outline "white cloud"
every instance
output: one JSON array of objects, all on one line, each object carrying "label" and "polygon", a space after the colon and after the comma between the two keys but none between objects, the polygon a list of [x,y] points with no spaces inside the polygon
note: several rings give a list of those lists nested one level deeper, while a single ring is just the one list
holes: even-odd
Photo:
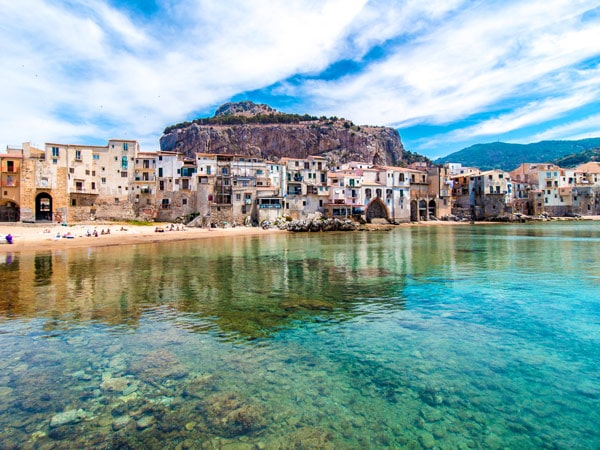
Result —
[{"label": "white cloud", "polygon": [[[162,0],[160,14],[142,18],[101,1],[0,0],[3,12],[0,25],[6,32],[0,45],[3,80],[0,91],[4,106],[0,113],[0,139],[12,144],[25,140],[80,141],[125,136],[140,139],[144,147],[156,148],[163,126],[189,119],[193,111],[206,110],[240,93],[280,83],[280,94],[296,96],[305,113],[344,116],[358,123],[404,126],[423,123],[446,124],[492,109],[515,109],[481,124],[438,137],[433,142],[481,136],[558,117],[577,105],[597,101],[598,70],[580,70],[573,67],[600,54],[597,36],[598,20],[582,20],[582,13],[596,6],[592,1],[469,2],[465,0],[402,1],[370,0],[268,0],[219,2],[215,0]],[[338,60],[360,61],[375,46],[380,46],[385,57],[367,65],[363,71],[329,81],[319,80],[317,74]],[[310,75],[301,85],[284,81],[296,75]]]},{"label": "white cloud", "polygon": [[529,137],[529,142],[535,142],[545,140],[567,140],[571,139],[576,140],[600,136],[600,114],[596,114],[587,117],[581,120],[576,120],[557,126],[548,129],[540,133],[535,134]]},{"label": "white cloud", "polygon": [[[341,50],[338,46],[348,26],[364,5],[365,0],[297,1],[216,2],[203,0],[166,4],[159,21],[134,21],[125,14],[100,1],[77,4],[73,9],[71,3],[50,3],[39,0],[24,0],[20,2],[2,1],[5,15],[0,24],[10,24],[10,30],[2,48],[6,57],[2,63],[4,71],[14,74],[0,91],[11,102],[10,115],[24,122],[61,121],[56,116],[57,111],[63,111],[62,118],[68,126],[54,128],[56,132],[43,137],[40,130],[19,128],[20,136],[11,129],[5,138],[11,140],[77,138],[80,132],[90,130],[113,134],[126,132],[154,136],[155,146],[163,126],[188,117],[192,111],[212,105],[245,90],[259,88],[300,72],[320,71],[333,61]],[[103,123],[109,125],[93,127],[72,126],[72,133],[64,133],[70,123]],[[5,111],[0,118],[6,120],[9,113]]]},{"label": "white cloud", "polygon": [[[593,36],[597,34],[597,23],[580,23],[577,19],[587,8],[569,2],[548,3],[544,1],[502,6],[495,10],[482,8],[482,4],[462,11],[430,31],[405,45],[399,45],[394,53],[382,62],[373,65],[360,74],[332,82],[318,82],[307,85],[304,93],[321,101],[325,97],[334,108],[350,110],[347,115],[357,120],[406,126],[423,121],[440,124],[460,119],[481,111],[507,97],[522,95],[521,88],[528,83],[530,89],[536,90],[535,84],[547,76],[600,53],[600,46]],[[547,44],[556,41],[556,47]],[[303,95],[302,87],[297,94]]]}]

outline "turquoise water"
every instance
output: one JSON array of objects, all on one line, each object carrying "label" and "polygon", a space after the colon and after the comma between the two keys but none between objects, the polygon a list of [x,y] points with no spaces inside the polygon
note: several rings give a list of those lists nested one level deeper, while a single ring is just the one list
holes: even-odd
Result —
[{"label": "turquoise water", "polygon": [[0,448],[171,448],[175,449],[432,448],[600,448],[600,222],[564,223],[438,227],[399,227],[391,231],[332,234],[297,234],[23,254],[0,255]]}]

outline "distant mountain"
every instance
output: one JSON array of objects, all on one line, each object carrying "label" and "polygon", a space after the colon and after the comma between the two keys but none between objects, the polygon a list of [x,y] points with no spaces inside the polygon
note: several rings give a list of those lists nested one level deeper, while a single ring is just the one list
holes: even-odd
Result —
[{"label": "distant mountain", "polygon": [[588,149],[578,153],[572,154],[567,155],[552,162],[560,167],[569,168],[575,167],[584,163],[592,161],[600,162],[600,147],[595,147],[597,148]]},{"label": "distant mountain", "polygon": [[[514,144],[499,142],[474,145],[434,161],[437,165],[450,162],[460,163],[464,166],[471,167],[477,167],[483,170],[499,169],[509,171],[526,162],[541,162],[556,163],[561,166],[568,167],[566,163],[560,164],[556,162],[569,155],[573,157],[600,146],[600,138],[591,138],[575,141],[544,141],[528,144]],[[581,160],[585,162],[589,160]]]}]

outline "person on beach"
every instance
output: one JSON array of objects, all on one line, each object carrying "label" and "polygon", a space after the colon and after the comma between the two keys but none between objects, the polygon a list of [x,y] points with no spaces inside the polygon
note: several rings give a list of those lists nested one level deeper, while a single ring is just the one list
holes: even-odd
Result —
[{"label": "person on beach", "polygon": [[13,244],[13,237],[10,233],[5,236],[6,243],[7,242],[9,244]]}]

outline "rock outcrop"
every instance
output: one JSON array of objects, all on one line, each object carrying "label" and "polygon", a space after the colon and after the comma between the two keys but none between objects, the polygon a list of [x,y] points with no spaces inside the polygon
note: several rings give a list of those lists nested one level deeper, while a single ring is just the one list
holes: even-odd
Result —
[{"label": "rock outcrop", "polygon": [[305,220],[300,220],[288,222],[281,226],[280,229],[296,232],[309,232],[332,231],[355,231],[357,228],[357,224],[349,219],[339,220],[341,219],[309,219]]},{"label": "rock outcrop", "polygon": [[238,154],[260,157],[272,161],[278,161],[281,157],[304,158],[313,155],[318,155],[326,158],[330,164],[335,165],[351,161],[358,161],[382,165],[404,165],[413,161],[415,156],[404,150],[398,131],[392,128],[369,126],[357,126],[345,119],[292,115],[280,113],[265,105],[256,105],[250,102],[226,104],[217,109],[218,115],[208,119],[198,119],[194,121],[167,127],[159,142],[162,151],[176,151],[191,156],[197,153]]}]

